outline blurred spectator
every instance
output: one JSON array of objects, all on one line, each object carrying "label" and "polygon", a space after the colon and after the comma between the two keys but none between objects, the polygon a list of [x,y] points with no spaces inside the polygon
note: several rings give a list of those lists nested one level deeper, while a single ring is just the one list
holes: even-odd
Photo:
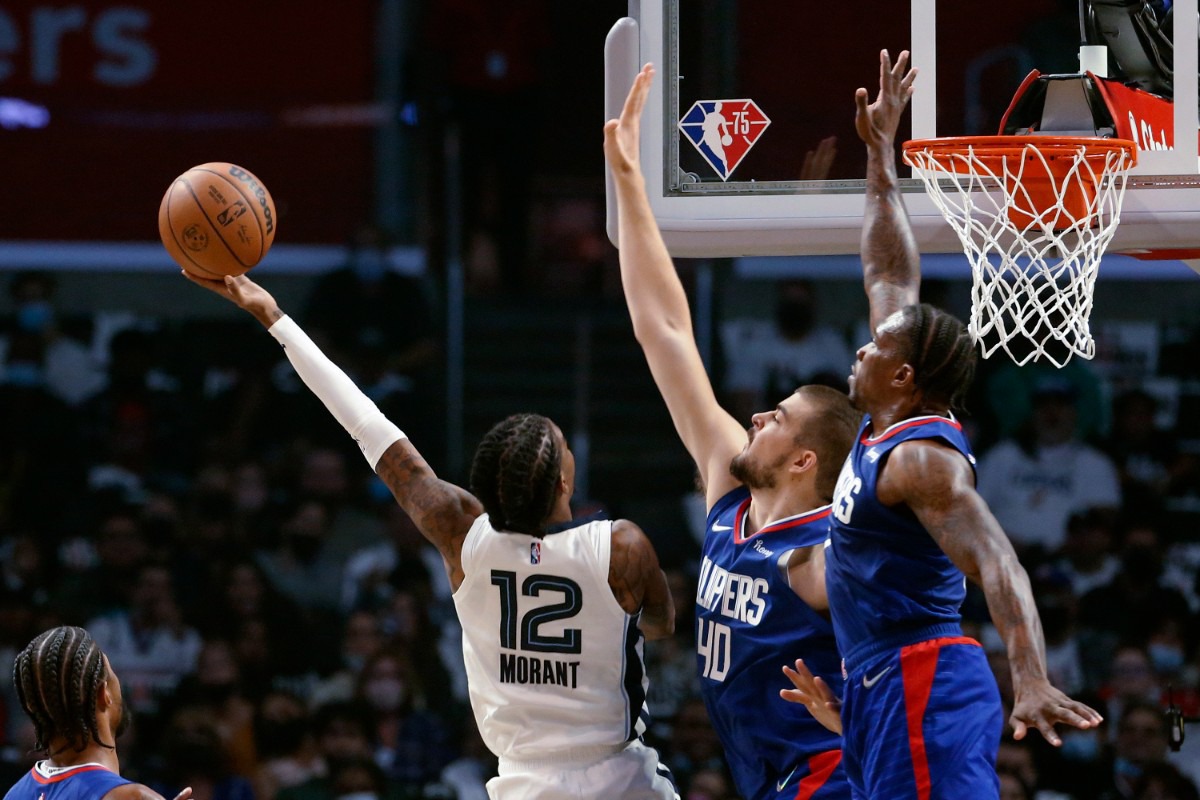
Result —
[{"label": "blurred spectator", "polygon": [[15,274],[9,285],[9,294],[14,306],[14,314],[0,337],[0,380],[7,383],[27,385],[35,371],[49,394],[74,408],[101,390],[105,382],[104,372],[94,359],[87,345],[62,331],[54,301],[57,282],[50,273],[36,271],[28,271]]},{"label": "blurred spectator", "polygon": [[1112,762],[1105,773],[1108,786],[1099,794],[1100,800],[1121,800],[1134,798],[1139,781],[1147,771],[1166,766],[1166,760],[1168,739],[1165,720],[1161,709],[1154,704],[1135,702],[1127,705],[1117,726],[1117,732]]},{"label": "blurred spectator", "polygon": [[137,510],[132,506],[119,505],[102,511],[96,527],[94,549],[84,540],[78,540],[68,545],[77,555],[73,557],[60,556],[64,568],[53,601],[70,622],[81,624],[92,616],[103,615],[128,604],[130,592],[138,572],[148,558],[150,550],[143,531]]},{"label": "blurred spectator", "polygon": [[341,665],[313,688],[310,699],[313,705],[348,701],[354,696],[363,666],[381,649],[384,643],[380,620],[371,611],[353,611],[346,619],[343,627],[341,649]]},{"label": "blurred spectator", "polygon": [[1072,435],[1080,441],[1093,441],[1107,428],[1109,410],[1100,378],[1090,364],[1074,358],[1061,368],[1047,363],[1035,362],[1022,366],[1003,361],[986,380],[986,398],[1000,438],[1020,437],[1032,420],[1039,395],[1049,393],[1069,395],[1073,401]]},{"label": "blurred spectator", "polygon": [[143,500],[149,484],[181,488],[187,485],[186,471],[191,467],[194,441],[191,417],[184,409],[177,381],[156,368],[155,336],[133,328],[120,331],[111,340],[107,387],[84,404],[86,436],[93,465],[88,474],[88,484],[93,490],[111,488],[122,492],[127,500],[137,502]]},{"label": "blurred spectator", "polygon": [[999,800],[1035,800],[1035,796],[1031,786],[1017,772],[997,766],[997,773],[999,784]]},{"label": "blurred spectator", "polygon": [[1169,764],[1152,763],[1143,768],[1142,773],[1134,785],[1132,796],[1133,800],[1200,800],[1200,793],[1194,783],[1173,766]]},{"label": "blurred spectator", "polygon": [[278,800],[333,800],[346,792],[344,786],[339,786],[339,774],[343,765],[370,763],[373,769],[379,770],[371,759],[372,752],[368,734],[369,723],[364,708],[352,703],[339,702],[321,706],[313,713],[312,724],[320,757],[327,768],[327,774],[311,778],[304,783],[281,790],[277,796]]},{"label": "blurred spectator", "polygon": [[497,775],[498,758],[488,750],[480,735],[473,714],[465,714],[461,723],[462,731],[459,744],[459,756],[444,768],[440,776],[440,783],[453,791],[456,800],[488,800],[489,796],[486,787],[486,782]]},{"label": "blurred spectator", "polygon": [[436,716],[421,709],[425,701],[424,689],[419,682],[419,677],[406,649],[384,649],[374,655],[363,667],[355,699],[367,707],[371,716],[374,759],[384,770],[388,777],[403,787],[421,786],[436,780],[453,755],[449,734],[445,722]]},{"label": "blurred spectator", "polygon": [[457,126],[460,144],[460,196],[465,200],[463,227],[466,264],[473,287],[484,292],[497,289],[518,294],[526,285],[532,173],[530,165],[536,162],[538,139],[527,127],[530,120],[538,118],[541,89],[548,67],[541,63],[553,37],[549,26],[552,5],[544,0],[511,0],[502,4],[486,0],[444,0],[432,5],[425,41],[435,59],[429,73],[444,79],[445,85],[430,87],[436,95],[450,98],[449,121]]},{"label": "blurred spectator", "polygon": [[81,495],[84,485],[85,463],[79,443],[80,429],[77,417],[63,401],[49,392],[36,343],[27,338],[9,342],[6,367],[0,383],[0,526],[34,526],[50,538],[58,539],[72,520],[70,504],[61,503],[61,497]]},{"label": "blurred spectator", "polygon": [[1190,610],[1187,600],[1178,589],[1166,585],[1162,579],[1164,572],[1164,551],[1156,528],[1136,522],[1126,528],[1120,554],[1122,569],[1110,583],[1087,593],[1080,601],[1079,624],[1096,632],[1107,633],[1119,640],[1144,643],[1148,633],[1161,618],[1187,619]]},{"label": "blurred spectator", "polygon": [[430,379],[429,371],[438,354],[429,301],[420,279],[394,271],[387,261],[386,243],[378,229],[367,227],[357,233],[351,249],[349,265],[321,276],[313,286],[304,316],[305,327],[331,359],[343,366],[365,393],[396,420],[425,420],[421,392]]},{"label": "blurred spectator", "polygon": [[1112,735],[1116,735],[1117,727],[1126,707],[1157,703],[1162,691],[1157,681],[1148,656],[1143,648],[1135,645],[1124,645],[1117,649],[1112,659],[1109,682],[1100,690],[1106,701],[1103,713]]},{"label": "blurred spectator", "polygon": [[1122,498],[1116,472],[1109,458],[1077,437],[1076,391],[1068,382],[1047,378],[1035,385],[1032,402],[1033,412],[1028,426],[1015,438],[999,441],[980,461],[978,471],[979,490],[1020,552],[1038,550],[1048,554],[1058,550],[1065,540],[1067,521],[1071,513],[1096,508],[1117,510]]},{"label": "blurred spectator", "polygon": [[682,703],[671,727],[670,737],[663,749],[663,762],[669,765],[678,786],[687,787],[691,785],[693,777],[707,770],[725,770],[720,742],[712,728],[709,716],[703,700],[699,696],[689,698]]},{"label": "blurred spectator", "polygon": [[173,796],[185,786],[191,786],[194,796],[208,800],[256,800],[250,781],[232,772],[229,766],[229,750],[224,746],[207,708],[196,706],[183,706],[172,715],[161,742],[163,772],[161,780],[151,783],[151,787],[165,796]]},{"label": "blurred spectator", "polygon": [[829,328],[818,324],[818,304],[815,287],[807,280],[788,280],[778,284],[774,320],[770,322],[759,319],[735,319],[724,322],[720,328],[723,351],[729,355],[725,385],[732,413],[739,421],[748,424],[752,414],[772,407],[795,391],[801,384],[818,383],[845,390],[854,355],[843,336]]},{"label": "blurred spectator", "polygon": [[256,800],[274,800],[281,790],[298,786],[314,778],[325,777],[327,768],[320,754],[310,728],[310,720],[304,704],[300,697],[286,691],[274,690],[265,695],[257,706],[254,724],[254,740],[259,759],[259,766],[254,779]]},{"label": "blurred spectator", "polygon": [[1052,569],[1044,569],[1036,571],[1031,581],[1045,639],[1047,674],[1053,686],[1072,696],[1084,688],[1085,682],[1081,649],[1076,630],[1077,600],[1067,576]]},{"label": "blurred spectator", "polygon": [[426,541],[410,518],[398,504],[389,500],[381,509],[385,535],[381,540],[357,551],[348,560],[344,572],[342,592],[342,608],[347,611],[360,608],[375,609],[387,604],[395,590],[395,585],[409,585],[414,581],[427,584],[439,603],[450,601],[450,586],[441,557],[437,550]]},{"label": "blurred spectator", "polygon": [[683,793],[684,800],[735,800],[736,796],[727,770],[715,767],[707,767],[692,774]]},{"label": "blurred spectator", "polygon": [[[996,769],[1001,778],[1000,797],[1004,800],[1006,793],[1014,797],[1025,796],[1032,800],[1070,800],[1071,795],[1046,787],[1051,781],[1043,780],[1042,771],[1034,749],[1039,746],[1034,739],[1014,740],[1008,735],[1001,739],[997,754]],[[1006,775],[1013,779],[1005,782]]]},{"label": "blurred spectator", "polygon": [[1176,437],[1169,431],[1159,429],[1156,424],[1157,402],[1153,396],[1143,390],[1130,390],[1114,399],[1112,429],[1104,447],[1118,469],[1125,501],[1131,507],[1158,508],[1175,487],[1175,481],[1187,472],[1188,467],[1179,451]]},{"label": "blurred spectator", "polygon": [[97,643],[106,653],[114,669],[121,677],[124,700],[134,712],[155,713],[164,695],[174,690],[182,678],[194,671],[202,643],[199,634],[184,622],[175,598],[170,571],[163,566],[148,564],[139,569],[133,584],[128,605],[92,620],[86,626]]},{"label": "blurred spectator", "polygon": [[182,706],[203,714],[217,737],[221,753],[221,765],[231,773],[252,778],[256,764],[253,732],[254,704],[245,697],[241,684],[240,669],[231,645],[223,639],[207,639],[198,654],[196,672],[181,682],[174,698]]},{"label": "blurred spectator", "polygon": [[345,558],[330,543],[330,522],[327,509],[323,504],[314,500],[305,499],[294,504],[284,516],[280,528],[281,537],[278,546],[270,550],[258,552],[256,559],[272,588],[301,608],[333,611],[339,607],[341,576]]},{"label": "blurred spectator", "polygon": [[1055,568],[1067,577],[1076,598],[1082,597],[1093,589],[1109,584],[1117,575],[1121,567],[1120,562],[1113,552],[1113,519],[1110,513],[1094,509],[1073,513],[1068,519],[1066,540],[1060,551],[1061,556],[1055,563]]}]

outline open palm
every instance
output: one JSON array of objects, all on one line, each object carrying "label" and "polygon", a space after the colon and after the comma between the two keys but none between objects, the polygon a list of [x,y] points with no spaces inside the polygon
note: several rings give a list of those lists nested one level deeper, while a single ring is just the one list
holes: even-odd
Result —
[{"label": "open palm", "polygon": [[607,122],[604,127],[604,151],[611,168],[615,171],[630,172],[640,169],[640,120],[655,70],[651,64],[646,64],[635,79],[626,100],[619,118]]}]

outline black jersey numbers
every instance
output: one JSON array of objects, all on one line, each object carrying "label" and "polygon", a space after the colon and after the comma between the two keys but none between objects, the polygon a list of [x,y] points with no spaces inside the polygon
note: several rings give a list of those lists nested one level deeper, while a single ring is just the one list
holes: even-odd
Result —
[{"label": "black jersey numbers", "polygon": [[[574,628],[565,628],[561,635],[543,634],[540,629],[543,625],[576,616],[582,608],[583,601],[581,587],[574,581],[566,577],[538,574],[527,577],[521,585],[521,595],[528,597],[540,597],[545,593],[562,593],[562,601],[538,606],[520,615],[518,608],[517,575],[512,571],[492,570],[491,583],[499,587],[501,598],[501,613],[499,631],[501,648],[540,652],[578,654],[582,648],[582,630]],[[518,647],[518,628],[521,642]]]}]

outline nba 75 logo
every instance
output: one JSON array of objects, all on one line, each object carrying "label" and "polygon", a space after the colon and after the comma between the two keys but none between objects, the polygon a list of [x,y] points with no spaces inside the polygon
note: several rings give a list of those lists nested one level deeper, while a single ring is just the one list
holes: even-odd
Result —
[{"label": "nba 75 logo", "polygon": [[678,128],[716,172],[724,182],[730,175],[761,136],[770,122],[753,100],[746,99],[726,100],[696,101],[679,122]]}]

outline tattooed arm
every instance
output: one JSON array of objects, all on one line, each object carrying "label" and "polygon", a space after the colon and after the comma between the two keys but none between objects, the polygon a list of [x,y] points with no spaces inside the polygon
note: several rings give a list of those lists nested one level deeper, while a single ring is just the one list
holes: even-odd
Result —
[{"label": "tattooed arm", "polygon": [[618,520],[613,522],[609,574],[609,584],[619,605],[629,614],[641,613],[639,626],[648,640],[666,638],[674,632],[675,612],[665,575],[661,568],[655,551],[649,539],[637,525],[627,520]]},{"label": "tattooed arm", "polygon": [[868,151],[867,180],[861,246],[865,288],[870,306],[870,323],[872,332],[893,312],[917,302],[920,282],[919,254],[900,192],[895,161],[894,141],[900,119],[913,91],[916,69],[908,69],[909,52],[902,51],[894,66],[886,50],[880,53],[880,90],[874,102],[867,104],[868,92],[864,87],[856,91],[856,128]]},{"label": "tattooed arm", "polygon": [[[271,294],[244,276],[226,278],[222,281],[201,279],[184,272],[189,280],[233,302],[251,314],[285,346],[288,357],[308,387],[355,439],[369,462],[422,533],[442,554],[453,590],[462,583],[461,546],[472,523],[482,512],[481,504],[467,491],[438,478],[424,459],[402,432],[382,415],[376,406],[357,389],[351,380],[326,357],[280,309]],[[290,327],[286,334],[280,332],[285,325]]]},{"label": "tattooed arm", "polygon": [[886,505],[906,504],[954,564],[984,592],[991,617],[1005,643],[1011,667],[1016,702],[1010,720],[1016,739],[1023,739],[1029,726],[1035,726],[1052,745],[1061,744],[1053,725],[1063,723],[1080,728],[1092,728],[1103,719],[1094,709],[1072,700],[1051,686],[1047,678],[1044,639],[1028,578],[1004,532],[975,488],[972,470],[960,453],[926,439],[901,443],[891,453],[877,484],[877,498]]}]

